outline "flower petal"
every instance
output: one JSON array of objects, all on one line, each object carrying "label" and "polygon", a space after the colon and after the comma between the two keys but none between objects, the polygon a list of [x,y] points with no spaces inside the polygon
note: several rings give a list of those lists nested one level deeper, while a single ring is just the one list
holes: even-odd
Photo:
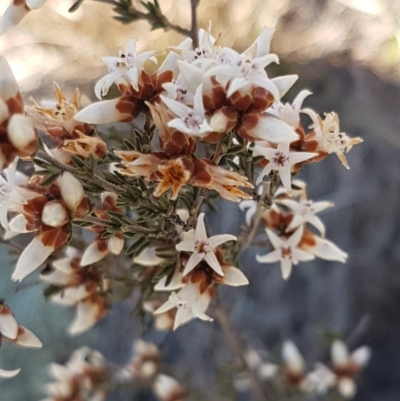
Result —
[{"label": "flower petal", "polygon": [[48,246],[44,245],[41,241],[41,237],[37,235],[23,251],[20,256],[18,260],[16,268],[12,276],[12,281],[21,281],[27,276],[35,270],[43,263],[44,263],[54,250],[54,246]]},{"label": "flower petal", "polygon": [[215,272],[221,276],[224,276],[224,274],[221,266],[216,256],[213,251],[209,251],[211,252],[207,252],[204,259]]},{"label": "flower petal", "polygon": [[103,124],[124,121],[132,117],[130,113],[123,113],[118,110],[117,106],[121,99],[117,98],[112,100],[107,100],[94,103],[86,107],[75,115],[74,119],[78,121],[90,124]]},{"label": "flower petal", "polygon": [[0,333],[8,338],[12,339],[12,340],[16,338],[18,334],[18,325],[14,317],[10,308],[5,305],[0,305]]},{"label": "flower petal", "polygon": [[19,330],[17,338],[13,341],[15,343],[21,346],[29,347],[34,348],[40,348],[44,345],[42,343],[36,335],[32,332],[26,328],[22,326],[19,326]]},{"label": "flower petal", "polygon": [[237,241],[237,237],[233,235],[226,234],[222,234],[220,235],[216,235],[209,238],[208,241],[211,248],[213,249],[226,242],[231,241]]},{"label": "flower petal", "polygon": [[81,262],[81,266],[86,266],[94,263],[104,258],[109,252],[108,248],[101,250],[99,249],[97,240],[95,242],[90,245],[89,246],[85,251],[82,257]]},{"label": "flower petal", "polygon": [[88,300],[79,303],[77,309],[77,313],[76,317],[70,326],[68,331],[72,335],[76,335],[82,333],[86,331],[96,324],[98,320],[99,308],[98,304]]},{"label": "flower petal", "polygon": [[19,369],[13,370],[6,370],[0,369],[0,377],[5,378],[11,378],[16,376],[17,375],[18,375],[21,370],[20,367]]},{"label": "flower petal", "polygon": [[256,256],[256,260],[260,263],[273,263],[279,261],[281,258],[281,251],[277,249],[265,255],[261,255],[257,254]]},{"label": "flower petal", "polygon": [[184,276],[186,275],[194,269],[200,262],[200,261],[204,259],[204,256],[200,256],[200,254],[196,252],[194,252],[190,257],[185,267],[183,274]]},{"label": "flower petal", "polygon": [[227,266],[229,267],[224,267],[224,272],[225,274],[222,280],[223,284],[231,286],[240,286],[249,284],[248,280],[241,270],[233,266]]}]

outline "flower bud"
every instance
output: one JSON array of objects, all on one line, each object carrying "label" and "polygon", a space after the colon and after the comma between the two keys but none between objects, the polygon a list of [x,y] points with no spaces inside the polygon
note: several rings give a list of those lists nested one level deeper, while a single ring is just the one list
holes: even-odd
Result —
[{"label": "flower bud", "polygon": [[68,209],[75,213],[79,205],[82,201],[85,195],[83,188],[80,182],[69,172],[65,172],[62,177],[60,181],[60,187],[61,195]]},{"label": "flower bud", "polygon": [[30,144],[34,143],[37,139],[37,134],[33,126],[26,116],[22,114],[14,114],[11,118],[8,125],[8,136],[11,143],[17,150],[24,151]]},{"label": "flower bud", "polygon": [[42,214],[42,222],[46,225],[57,228],[63,226],[68,220],[68,216],[65,207],[61,201],[55,200],[56,201],[51,201],[47,203],[44,207]]}]

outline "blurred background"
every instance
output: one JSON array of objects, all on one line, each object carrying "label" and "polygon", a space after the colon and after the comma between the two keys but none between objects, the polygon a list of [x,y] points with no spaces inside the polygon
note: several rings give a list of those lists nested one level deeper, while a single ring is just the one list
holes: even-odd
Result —
[{"label": "blurred background", "polygon": [[[309,197],[314,200],[332,200],[336,205],[322,216],[327,228],[327,237],[349,253],[348,263],[344,265],[318,260],[298,266],[288,282],[283,282],[277,265],[256,265],[255,253],[266,253],[256,247],[247,251],[242,260],[243,269],[250,282],[247,288],[220,289],[222,306],[227,310],[244,345],[276,359],[283,340],[292,339],[299,347],[310,367],[316,359],[326,359],[328,340],[333,333],[341,333],[351,348],[366,344],[374,350],[371,362],[360,378],[356,401],[400,401],[400,61],[400,0],[201,0],[198,10],[199,27],[205,28],[212,19],[214,37],[221,31],[221,43],[242,51],[250,45],[265,25],[276,28],[271,50],[279,55],[281,62],[269,75],[298,74],[300,79],[286,97],[289,102],[304,87],[314,92],[303,104],[320,112],[339,112],[342,130],[352,137],[361,136],[365,141],[348,155],[351,171],[346,171],[334,156],[315,166],[306,166],[300,177],[307,181]],[[190,400],[251,400],[250,396],[235,391],[231,354],[219,325],[196,321],[171,334],[157,333],[151,329],[144,331],[133,315],[130,301],[115,306],[110,314],[88,333],[71,339],[66,332],[74,311],[44,301],[36,275],[17,285],[9,280],[17,259],[7,246],[0,245],[0,295],[14,311],[19,322],[33,331],[45,343],[42,350],[21,349],[3,344],[0,355],[1,367],[11,369],[23,367],[17,379],[0,381],[1,401],[35,401],[44,396],[43,387],[47,377],[47,363],[64,362],[75,347],[86,344],[98,349],[111,361],[123,363],[128,360],[133,339],[141,336],[162,346],[166,366],[189,390]],[[30,13],[21,24],[0,37],[0,52],[9,62],[19,82],[24,98],[52,98],[52,81],[57,81],[69,95],[77,85],[86,101],[94,100],[94,83],[107,72],[99,58],[114,55],[132,38],[139,38],[139,50],[164,48],[179,44],[183,37],[173,32],[151,31],[145,21],[123,26],[112,18],[113,12],[110,5],[87,0],[76,13],[67,13],[73,0],[49,0],[42,9]],[[210,233],[236,232],[245,219],[235,204],[221,203],[219,208],[230,213],[209,215]],[[169,20],[186,28],[190,26],[189,0],[158,0]],[[134,398],[115,392],[108,401],[151,400],[151,395],[144,393]],[[10,1],[0,1],[0,16]]]}]

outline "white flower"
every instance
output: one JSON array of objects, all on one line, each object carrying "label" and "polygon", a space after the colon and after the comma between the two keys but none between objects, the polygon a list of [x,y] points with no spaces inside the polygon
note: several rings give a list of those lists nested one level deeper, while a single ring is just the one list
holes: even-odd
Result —
[{"label": "white flower", "polygon": [[333,202],[323,201],[314,203],[312,200],[304,199],[300,200],[299,202],[291,199],[283,199],[278,202],[292,210],[294,214],[293,218],[286,231],[289,232],[303,224],[308,223],[312,225],[318,229],[323,237],[325,236],[325,227],[321,220],[315,214],[333,206]]},{"label": "white flower", "polygon": [[349,168],[344,152],[348,153],[354,145],[364,142],[360,137],[354,138],[348,137],[345,133],[339,132],[339,119],[337,113],[324,113],[325,117],[325,121],[311,109],[303,109],[302,112],[309,115],[313,122],[312,128],[315,130],[315,138],[318,142],[318,150],[328,153],[328,154],[335,153],[345,168],[349,169]]},{"label": "white flower", "polygon": [[21,371],[20,367],[19,369],[11,370],[6,370],[0,369],[0,377],[5,378],[10,378],[14,377],[19,374],[20,370]]},{"label": "white flower", "polygon": [[214,131],[207,121],[203,104],[202,85],[200,85],[197,89],[194,97],[193,108],[191,108],[182,103],[163,96],[160,97],[170,110],[179,117],[169,121],[168,126],[176,129],[186,134],[196,136],[201,136],[209,132]]},{"label": "white flower", "polygon": [[195,233],[195,240],[185,240],[176,245],[176,249],[179,251],[189,252],[193,252],[186,265],[184,270],[183,275],[187,274],[191,271],[204,259],[216,273],[222,276],[224,275],[222,268],[216,256],[213,251],[213,249],[228,241],[237,240],[237,237],[227,234],[218,235],[208,238],[207,235],[204,223],[204,213],[201,213],[199,216]]},{"label": "white flower", "polygon": [[305,98],[311,94],[311,92],[307,90],[302,90],[297,96],[294,100],[292,104],[287,103],[283,105],[281,102],[273,104],[267,111],[268,113],[273,115],[296,129],[299,125],[300,119],[299,115],[302,104]]},{"label": "white flower", "polygon": [[324,364],[317,362],[314,367],[314,370],[307,374],[304,387],[306,392],[321,394],[326,394],[330,388],[334,387],[336,383],[336,375],[327,367]]},{"label": "white flower", "polygon": [[309,252],[302,250],[297,247],[303,235],[303,226],[300,226],[287,240],[279,237],[267,228],[266,231],[269,239],[275,250],[263,256],[257,254],[256,257],[257,261],[261,263],[272,263],[280,261],[281,265],[282,275],[284,279],[288,279],[291,273],[292,265],[297,265],[301,261],[309,261],[314,259],[314,255]]},{"label": "white flower", "polygon": [[138,55],[136,53],[136,39],[131,39],[124,52],[119,51],[119,57],[106,57],[101,60],[107,65],[110,73],[98,81],[95,87],[95,94],[100,99],[107,94],[109,89],[113,83],[119,84],[123,83],[129,86],[130,85],[136,90],[138,90],[138,86],[140,74],[143,68],[143,63],[149,59],[156,63],[156,60],[154,56],[157,52],[153,51],[144,52]]},{"label": "white flower", "polygon": [[349,353],[346,345],[340,340],[336,340],[332,343],[331,350],[331,355],[333,371],[337,374],[337,387],[340,394],[344,397],[349,399],[355,396],[357,389],[354,379],[355,375],[368,364],[371,356],[371,351],[369,347],[365,346],[359,347],[350,354]]},{"label": "white flower", "polygon": [[213,319],[204,313],[207,308],[211,298],[207,290],[204,294],[200,294],[198,285],[194,284],[188,283],[177,293],[173,292],[165,303],[154,312],[154,314],[159,314],[164,313],[176,307],[177,311],[173,329],[176,330],[179,326],[184,324],[194,318],[198,318],[205,321],[213,321]]},{"label": "white flower", "polygon": [[254,85],[265,89],[272,94],[275,100],[279,100],[280,96],[280,93],[277,87],[270,78],[268,78],[265,68],[272,62],[279,63],[279,57],[275,54],[269,54],[259,57],[252,58],[251,54],[240,54],[232,49],[224,47],[222,51],[224,61],[224,65],[219,65],[211,68],[207,71],[206,76],[218,76],[220,75],[230,77],[230,82],[227,94],[228,98],[237,91],[243,89],[249,88],[249,86]]},{"label": "white flower", "polygon": [[319,155],[318,153],[306,152],[290,152],[289,150],[290,144],[287,142],[277,144],[277,149],[267,148],[263,148],[259,146],[254,146],[254,155],[263,155],[269,162],[264,168],[257,179],[256,184],[260,184],[264,176],[268,174],[273,170],[278,171],[282,184],[290,195],[291,193],[291,166],[312,158]]}]

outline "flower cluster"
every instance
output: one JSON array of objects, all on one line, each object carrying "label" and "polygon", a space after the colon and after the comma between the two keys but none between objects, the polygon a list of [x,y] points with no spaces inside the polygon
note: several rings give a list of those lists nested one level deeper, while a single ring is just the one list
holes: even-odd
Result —
[{"label": "flower cluster", "polygon": [[264,361],[256,351],[252,349],[248,350],[245,355],[245,359],[248,366],[262,381],[267,380],[272,380],[279,381],[281,384],[289,389],[299,391],[308,394],[322,395],[327,393],[332,390],[336,390],[343,398],[350,399],[355,396],[357,390],[355,380],[361,370],[367,366],[371,356],[371,351],[369,347],[365,346],[359,347],[350,354],[344,342],[340,340],[334,340],[331,345],[330,353],[331,355],[331,364],[330,368],[320,362],[314,363],[314,369],[307,373],[305,360],[294,343],[291,341],[285,341],[282,346],[281,364],[279,365]]},{"label": "flower cluster", "polygon": [[156,345],[139,340],[134,343],[133,350],[134,354],[130,362],[123,366],[116,366],[107,361],[101,353],[86,347],[82,347],[74,351],[68,361],[63,365],[55,363],[50,365],[49,372],[53,381],[46,385],[47,398],[42,401],[67,401],[72,400],[101,401],[105,400],[112,388],[130,383],[142,387],[150,387],[157,396],[160,401],[186,401],[184,388],[172,377],[159,372],[160,368],[161,353]]},{"label": "flower cluster", "polygon": [[[345,153],[363,141],[340,132],[337,113],[325,113],[324,119],[309,108],[301,108],[310,91],[302,90],[292,103],[282,103],[282,99],[298,79],[297,75],[271,77],[266,68],[272,63],[279,63],[278,56],[269,52],[274,29],[265,27],[248,49],[241,53],[224,46],[211,35],[211,24],[207,30],[200,29],[197,48],[189,37],[165,54],[153,50],[138,53],[135,38],[116,56],[102,59],[109,72],[95,84],[96,102],[81,109],[79,88],[69,97],[55,84],[55,101],[47,103],[31,99],[31,105],[25,107],[12,73],[5,59],[0,57],[0,221],[8,240],[22,233],[32,233],[31,241],[19,256],[12,280],[20,281],[43,265],[40,278],[50,284],[45,293],[53,302],[76,307],[77,315],[69,329],[70,334],[79,334],[93,327],[111,308],[113,302],[140,293],[137,310],[152,312],[157,329],[173,330],[196,318],[212,322],[214,314],[207,311],[219,284],[242,286],[249,283],[239,267],[241,253],[251,246],[260,224],[265,227],[265,254],[255,256],[259,263],[280,263],[284,280],[289,278],[293,265],[318,258],[345,263],[348,254],[325,238],[325,227],[317,213],[333,206],[330,201],[314,202],[307,198],[306,184],[293,178],[305,165],[318,163],[334,152],[345,167],[349,168]],[[66,365],[52,365],[51,372],[54,382],[48,385],[48,401],[78,399],[103,400],[112,381],[139,381],[148,384],[160,400],[185,400],[185,391],[175,380],[159,372],[159,350],[153,345],[138,341],[134,348],[134,357],[127,365],[114,371],[100,354],[85,347],[77,351]],[[349,356],[343,343],[335,341],[332,348],[332,370],[320,364],[309,374],[304,374],[304,360],[291,342],[284,344],[282,369],[266,364],[258,367],[264,377],[280,372],[286,382],[304,391],[321,392],[334,387],[347,398],[355,394],[354,376],[367,362],[369,351],[363,347]],[[242,227],[237,236],[218,229],[218,234],[210,236],[202,206],[207,205],[211,209],[218,198],[237,203],[246,213],[247,227]],[[45,1],[13,1],[0,25],[0,33],[19,21],[31,9],[40,7]],[[2,337],[16,342],[33,337],[22,327],[20,336],[7,306],[0,308],[0,332]],[[111,131],[97,127],[108,123],[116,125]],[[110,99],[111,87],[116,89],[117,96]],[[302,118],[311,120],[307,129],[303,124]],[[118,127],[129,127],[120,133]]]}]

